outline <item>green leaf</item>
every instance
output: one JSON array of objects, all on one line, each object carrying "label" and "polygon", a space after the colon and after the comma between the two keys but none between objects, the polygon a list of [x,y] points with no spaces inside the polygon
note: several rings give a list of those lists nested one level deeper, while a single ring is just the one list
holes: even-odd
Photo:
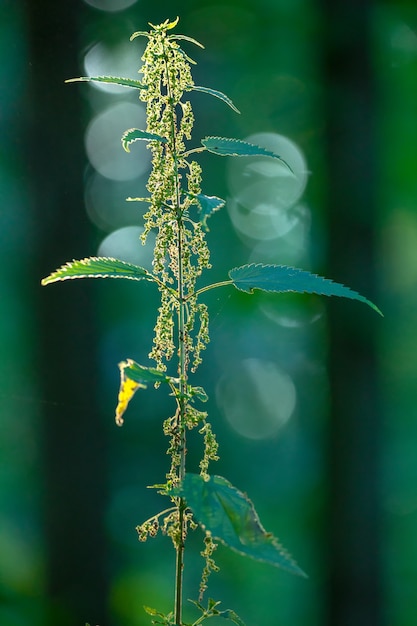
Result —
[{"label": "green leaf", "polygon": [[177,380],[154,368],[140,365],[131,359],[127,359],[127,361],[119,364],[120,368],[123,364],[124,374],[137,383],[162,383],[177,382]]},{"label": "green leaf", "polygon": [[185,35],[177,34],[179,35],[170,35],[166,38],[168,39],[179,40],[185,40],[194,44],[203,49],[204,49],[204,45],[195,39]]},{"label": "green leaf", "polygon": [[242,619],[236,614],[236,612],[230,609],[226,609],[228,610],[221,611],[217,614],[220,616],[231,621],[238,626],[246,626]]},{"label": "green leaf", "polygon": [[217,607],[222,603],[214,600],[209,597],[207,609],[198,602],[193,600],[188,601],[195,606],[200,610],[202,614],[201,623],[206,620],[216,616],[221,617],[227,619],[231,621],[239,626],[245,626],[245,623],[241,619],[233,610],[229,609],[221,611]]},{"label": "green leaf", "polygon": [[253,293],[254,288],[269,292],[285,292],[312,293],[322,295],[343,297],[360,301],[367,304],[382,316],[383,315],[379,308],[369,300],[356,292],[341,284],[300,269],[286,266],[276,265],[250,264],[229,270],[229,275],[235,287],[240,290],[249,293]]},{"label": "green leaf", "polygon": [[248,556],[256,560],[265,562],[284,569],[294,574],[306,576],[288,553],[284,550],[273,535],[265,531],[251,502],[246,495],[236,489],[225,478],[218,476],[211,476],[207,482],[200,475],[187,473],[179,488],[173,491],[174,495],[178,495],[185,498],[187,504],[204,530],[238,553]]},{"label": "green leaf", "polygon": [[96,77],[81,77],[69,79],[66,80],[65,83],[79,82],[101,82],[105,83],[114,84],[121,86],[139,89],[147,89],[147,86],[137,80],[127,78],[108,76],[100,76]]},{"label": "green leaf", "polygon": [[220,156],[266,156],[280,160],[283,163],[292,171],[288,164],[278,155],[273,152],[259,146],[241,140],[219,137],[207,137],[200,141],[204,147],[209,151]]},{"label": "green leaf", "polygon": [[206,87],[193,85],[192,90],[197,91],[211,95],[221,100],[227,104],[231,108],[236,112],[240,114],[240,112],[229,97],[223,93],[217,90],[211,89]]},{"label": "green leaf", "polygon": [[188,392],[192,402],[194,398],[196,398],[200,401],[204,403],[208,401],[208,396],[203,387],[199,386],[193,387],[195,386],[189,386],[188,388]]},{"label": "green leaf", "polygon": [[150,38],[150,33],[146,31],[137,31],[130,36],[130,41],[132,41],[136,38],[140,36],[144,36]]},{"label": "green leaf", "polygon": [[207,220],[213,213],[221,208],[225,205],[225,201],[219,197],[213,196],[209,196],[202,194],[188,194],[189,196],[194,197],[197,201],[199,205],[200,209],[200,221],[204,229],[209,230],[207,226]]},{"label": "green leaf", "polygon": [[43,286],[55,282],[79,278],[123,278],[133,280],[145,280],[154,281],[155,279],[152,274],[142,267],[131,264],[124,261],[108,257],[90,257],[79,260],[74,260],[65,264],[40,282]]},{"label": "green leaf", "polygon": [[167,139],[159,135],[134,128],[130,128],[124,132],[121,139],[122,145],[126,152],[130,152],[129,148],[130,144],[138,140],[145,140],[147,141],[154,140],[158,141],[162,143],[166,143]]}]

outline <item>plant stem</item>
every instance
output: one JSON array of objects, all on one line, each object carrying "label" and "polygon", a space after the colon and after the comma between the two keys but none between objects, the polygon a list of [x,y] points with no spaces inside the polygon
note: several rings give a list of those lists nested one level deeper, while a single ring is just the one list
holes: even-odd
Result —
[{"label": "plant stem", "polygon": [[[183,290],[182,269],[182,223],[179,217],[178,222],[178,294],[179,298],[178,321],[179,357],[179,375],[180,379],[179,388],[179,418],[178,427],[180,431],[180,464],[178,477],[180,482],[184,479],[185,473],[186,445],[186,429],[185,424],[186,402],[186,382],[187,378],[186,365],[185,326],[185,303]],[[182,620],[182,595],[185,541],[185,534],[186,532],[184,519],[185,503],[183,498],[179,498],[178,507],[178,511],[180,535],[176,551],[176,576],[175,607],[174,618],[176,626],[181,626]]]},{"label": "plant stem", "polygon": [[[178,367],[179,379],[179,396],[178,400],[179,414],[177,427],[179,430],[180,440],[179,444],[180,462],[178,473],[179,483],[183,480],[185,475],[186,447],[186,414],[187,364],[185,333],[186,300],[184,295],[183,264],[183,221],[181,208],[180,181],[178,169],[178,159],[176,143],[176,116],[172,94],[167,56],[164,49],[168,99],[171,105],[171,140],[172,154],[174,161],[174,170],[176,195],[175,202],[176,206],[178,230],[177,247],[177,258],[178,276],[177,285],[178,307],[178,353],[179,363]],[[181,626],[182,620],[183,574],[186,530],[185,523],[185,511],[186,505],[183,498],[179,498],[177,506],[178,514],[179,536],[177,540],[176,554],[174,622],[176,626]]]}]

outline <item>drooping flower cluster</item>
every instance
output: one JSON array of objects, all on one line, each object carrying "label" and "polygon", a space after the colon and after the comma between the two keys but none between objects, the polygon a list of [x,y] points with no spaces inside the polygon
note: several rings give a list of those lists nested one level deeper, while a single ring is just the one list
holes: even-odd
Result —
[{"label": "drooping flower cluster", "polygon": [[[188,161],[185,142],[191,139],[194,120],[191,104],[188,100],[183,100],[184,94],[194,85],[190,69],[190,59],[183,51],[176,40],[185,37],[180,35],[169,35],[167,31],[177,24],[165,22],[147,33],[143,32],[135,33],[132,37],[144,35],[149,39],[142,58],[142,82],[146,88],[140,91],[140,99],[147,104],[147,132],[157,135],[163,139],[148,142],[152,153],[152,167],[147,186],[150,196],[148,200],[150,205],[145,217],[145,229],[142,238],[144,242],[151,229],[156,231],[153,267],[154,272],[166,287],[182,285],[180,297],[186,303],[185,340],[187,367],[191,357],[194,371],[201,361],[200,353],[208,341],[208,319],[207,308],[194,297],[196,281],[204,269],[210,267],[209,252],[205,239],[205,233],[200,220],[191,218],[191,211],[197,212],[196,196],[201,193],[201,166],[195,161]],[[173,314],[179,310],[177,291],[166,289],[162,292],[153,346],[150,357],[156,361],[158,369],[164,370],[175,350]],[[197,317],[199,321],[199,330],[194,332]]]}]

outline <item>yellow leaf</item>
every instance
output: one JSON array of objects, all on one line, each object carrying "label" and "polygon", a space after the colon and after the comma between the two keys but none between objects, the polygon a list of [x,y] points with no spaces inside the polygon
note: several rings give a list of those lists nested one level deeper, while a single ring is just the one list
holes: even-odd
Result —
[{"label": "yellow leaf", "polygon": [[126,410],[129,403],[138,388],[146,388],[146,385],[132,380],[125,373],[125,368],[130,366],[131,362],[127,361],[123,361],[119,363],[120,375],[120,387],[118,397],[118,404],[116,408],[116,412],[115,421],[118,426],[122,426],[124,422],[123,415]]}]

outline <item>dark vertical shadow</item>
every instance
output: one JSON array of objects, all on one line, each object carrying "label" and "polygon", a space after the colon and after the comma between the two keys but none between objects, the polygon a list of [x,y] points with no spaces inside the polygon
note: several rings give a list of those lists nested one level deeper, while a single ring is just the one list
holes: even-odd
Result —
[{"label": "dark vertical shadow", "polygon": [[109,623],[107,612],[106,546],[103,523],[107,484],[105,420],[100,416],[97,346],[97,308],[92,281],[77,281],[40,288],[40,279],[68,259],[86,256],[93,251],[88,224],[83,205],[83,186],[82,175],[84,159],[80,103],[75,91],[64,85],[64,79],[78,72],[78,31],[82,18],[82,3],[39,0],[26,3],[31,68],[29,92],[30,137],[28,156],[36,224],[35,236],[39,253],[33,268],[33,281],[39,288],[36,294],[38,329],[39,360],[36,364],[41,391],[43,439],[45,537],[47,552],[47,581],[50,610],[47,623],[62,626],[89,623],[104,626]]},{"label": "dark vertical shadow", "polygon": [[[327,516],[328,566],[328,606],[327,625],[332,626],[379,626],[384,623],[381,588],[381,521],[379,500],[381,415],[379,404],[376,353],[377,332],[382,320],[374,313],[346,301],[331,301],[329,305],[329,321],[330,343],[329,366],[332,394],[332,407],[329,424],[328,476],[330,485]],[[375,183],[376,144],[375,139],[375,92],[371,61],[371,28],[372,0],[350,2],[323,0],[325,31],[325,99],[327,128],[329,248],[327,274],[374,300],[376,278],[374,228],[376,216]]]}]

